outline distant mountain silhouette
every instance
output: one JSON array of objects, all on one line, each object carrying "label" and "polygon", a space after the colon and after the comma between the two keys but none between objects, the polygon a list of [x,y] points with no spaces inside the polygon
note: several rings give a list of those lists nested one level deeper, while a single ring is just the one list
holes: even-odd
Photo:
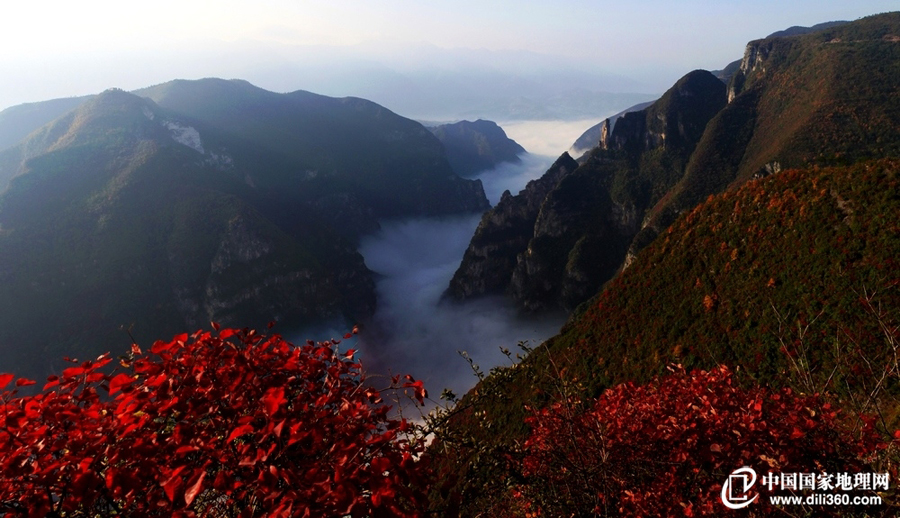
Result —
[{"label": "distant mountain silhouette", "polygon": [[504,162],[516,163],[520,162],[519,155],[526,152],[524,148],[508,137],[501,127],[492,121],[482,120],[472,121],[462,121],[429,127],[430,131],[439,139],[444,146],[451,165],[456,173],[463,177],[471,177],[482,171],[493,168]]}]

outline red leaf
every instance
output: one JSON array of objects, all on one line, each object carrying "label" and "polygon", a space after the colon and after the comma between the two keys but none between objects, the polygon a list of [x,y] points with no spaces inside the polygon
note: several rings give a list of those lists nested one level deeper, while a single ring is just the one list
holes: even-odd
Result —
[{"label": "red leaf", "polygon": [[25,405],[25,411],[26,417],[34,419],[40,416],[42,410],[41,406],[39,402],[32,399],[28,401]]},{"label": "red leaf", "polygon": [[142,351],[138,345],[139,344],[133,343],[131,346],[131,351],[133,355],[142,355]]},{"label": "red leaf", "polygon": [[177,491],[182,484],[182,480],[179,474],[184,470],[185,466],[181,466],[173,471],[168,479],[161,484],[169,500],[174,503]]},{"label": "red leaf", "polygon": [[[59,380],[58,376],[54,375],[52,375],[47,378],[48,382],[45,385],[42,390],[45,391],[58,385],[59,385]],[[0,384],[0,388],[2,388],[2,384]]]},{"label": "red leaf", "polygon": [[265,396],[262,398],[265,405],[266,411],[270,416],[274,415],[278,410],[281,404],[285,402],[284,389],[283,387],[279,387],[275,388],[271,388],[267,391]]},{"label": "red leaf", "polygon": [[119,471],[114,467],[110,467],[107,472],[105,478],[106,482],[106,486],[111,492],[115,485],[115,478]]},{"label": "red leaf", "polygon": [[[417,381],[404,383],[403,386],[405,388],[414,388],[414,396],[420,404],[424,405],[424,400],[427,396],[427,390],[424,388],[422,379]],[[412,377],[407,375],[406,378],[413,381]]]},{"label": "red leaf", "polygon": [[236,334],[236,330],[228,328],[230,329],[225,329],[220,331],[219,335],[220,339],[225,339],[230,337]]},{"label": "red leaf", "polygon": [[150,351],[154,354],[160,355],[175,346],[175,342],[165,342],[158,340],[152,344]]},{"label": "red leaf", "polygon": [[82,367],[71,367],[63,370],[62,374],[63,378],[69,378],[73,377],[78,376],[84,373],[85,369]]},{"label": "red leaf", "polygon": [[285,420],[281,420],[273,429],[273,433],[276,438],[280,437],[283,430],[283,428],[285,424]]},{"label": "red leaf", "polygon": [[199,448],[195,446],[189,445],[185,445],[187,446],[182,446],[176,449],[175,454],[180,456],[186,453],[188,453],[199,450]]},{"label": "red leaf", "polygon": [[225,442],[228,443],[237,438],[248,433],[253,433],[254,429],[251,425],[245,424],[234,429],[231,433],[227,438]]},{"label": "red leaf", "polygon": [[35,385],[36,381],[24,378],[20,378],[16,381],[15,385],[18,387]]},{"label": "red leaf", "polygon": [[115,393],[121,389],[121,388],[130,384],[134,381],[134,378],[130,376],[123,373],[120,373],[111,379],[109,383],[109,394],[111,395]]},{"label": "red leaf", "polygon": [[211,322],[211,325],[215,331],[219,331],[220,327],[220,325],[216,322]]},{"label": "red leaf", "polygon": [[2,389],[7,385],[13,380],[15,376],[12,374],[0,374],[0,389]]}]

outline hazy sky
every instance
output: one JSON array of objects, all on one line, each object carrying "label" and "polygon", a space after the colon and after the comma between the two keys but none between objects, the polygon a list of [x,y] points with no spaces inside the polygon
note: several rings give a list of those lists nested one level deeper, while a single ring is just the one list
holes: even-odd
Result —
[{"label": "hazy sky", "polygon": [[[899,8],[897,0],[681,0],[677,2],[658,0],[583,0],[529,1],[456,0],[439,2],[415,0],[336,0],[316,2],[297,0],[155,0],[147,3],[116,0],[49,1],[7,2],[0,10],[0,109],[18,103],[97,92],[111,86],[132,89],[177,78],[194,78],[206,76],[243,77],[273,89],[304,89],[302,56],[316,54],[311,46],[335,46],[322,54],[332,59],[376,56],[391,66],[421,67],[429,55],[402,49],[430,45],[445,49],[470,49],[480,51],[482,65],[510,66],[510,51],[530,51],[583,69],[633,78],[646,91],[661,92],[685,72],[695,68],[720,68],[742,54],[745,42],[794,25],[808,25],[838,19],[853,19]],[[270,70],[290,61],[295,66],[279,85],[268,76],[253,77],[255,64],[268,63]]]}]

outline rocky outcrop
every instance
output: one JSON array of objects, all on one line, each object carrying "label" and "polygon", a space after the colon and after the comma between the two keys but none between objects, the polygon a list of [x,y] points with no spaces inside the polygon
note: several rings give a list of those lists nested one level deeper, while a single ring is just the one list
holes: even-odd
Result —
[{"label": "rocky outcrop", "polygon": [[[176,275],[171,279],[177,307],[188,326],[199,328],[209,322],[235,322],[249,319],[255,321],[315,322],[330,318],[341,313],[362,319],[372,316],[375,307],[374,284],[360,254],[347,245],[333,245],[329,255],[335,259],[332,267],[325,271],[296,257],[291,250],[291,243],[250,211],[242,211],[229,220],[218,239],[218,244],[208,262],[202,282]],[[181,272],[185,267],[179,263],[190,250],[170,250],[169,272]]]},{"label": "rocky outcrop", "polygon": [[577,163],[565,152],[541,178],[530,182],[518,195],[513,196],[509,191],[505,191],[497,205],[484,215],[466,251],[461,264],[450,282],[449,294],[459,300],[482,295],[504,293],[517,264],[517,256],[526,248],[534,233],[534,227],[545,199],[558,183],[577,168]]},{"label": "rocky outcrop", "polygon": [[610,119],[606,118],[601,125],[598,146],[602,149],[608,149],[609,145],[609,139],[611,131],[610,123]]},{"label": "rocky outcrop", "polygon": [[487,293],[507,292],[524,310],[533,311],[555,308],[572,309],[591,296],[619,270],[647,212],[683,175],[691,153],[702,135],[706,125],[725,104],[725,85],[708,71],[694,71],[684,77],[654,104],[643,110],[623,114],[613,125],[608,120],[600,126],[599,145],[577,165],[566,153],[545,175],[516,197],[505,195],[496,208],[485,215],[450,286],[449,293],[459,299]]},{"label": "rocky outcrop", "polygon": [[759,40],[751,42],[746,46],[744,55],[737,70],[732,77],[731,81],[728,88],[728,103],[732,102],[748,85],[748,81],[753,73],[765,74],[765,68],[764,64],[770,53],[774,42],[770,40]]},{"label": "rocky outcrop", "polygon": [[504,162],[518,163],[520,154],[525,153],[525,149],[508,137],[501,127],[491,121],[479,119],[474,122],[464,121],[436,126],[428,128],[440,140],[444,147],[453,170],[462,177],[471,177],[485,170],[491,169]]},{"label": "rocky outcrop", "polygon": [[650,101],[634,105],[604,120],[585,131],[572,145],[568,152],[575,157],[579,157],[598,146],[606,150],[609,139],[616,124],[625,114],[646,109],[646,108],[654,103]]},{"label": "rocky outcrop", "polygon": [[634,206],[629,203],[618,203],[613,200],[608,185],[609,177],[599,169],[584,166],[566,177],[548,195],[544,201],[526,249],[518,255],[516,267],[510,279],[508,291],[522,308],[530,312],[561,307],[570,310],[593,294],[605,280],[613,275],[621,261],[628,240],[636,231],[639,223]]}]

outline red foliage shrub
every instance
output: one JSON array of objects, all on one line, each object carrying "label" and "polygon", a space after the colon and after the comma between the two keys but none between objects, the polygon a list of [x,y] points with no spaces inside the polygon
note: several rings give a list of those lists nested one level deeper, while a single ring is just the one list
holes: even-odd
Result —
[{"label": "red foliage shrub", "polygon": [[[60,377],[51,377],[41,394],[19,397],[16,391],[3,390],[14,377],[0,374],[0,508],[1,516],[230,516],[418,516],[423,497],[415,485],[428,468],[417,459],[422,446],[407,439],[408,422],[392,418],[378,391],[365,385],[353,352],[339,353],[333,341],[294,346],[276,335],[267,336],[248,330],[223,329],[217,333],[203,332],[155,343],[147,356],[135,345],[129,358],[121,360],[125,370],[108,374],[101,369],[111,361],[108,355],[65,369]],[[425,393],[420,384],[408,378],[417,397]]]},{"label": "red foliage shrub", "polygon": [[[775,391],[759,387],[741,388],[728,368],[722,367],[711,371],[677,372],[640,387],[628,382],[606,391],[586,412],[576,412],[576,401],[563,401],[528,418],[533,431],[525,446],[523,470],[528,482],[516,491],[543,511],[543,516],[587,516],[600,515],[645,516],[717,516],[730,511],[720,501],[722,485],[735,469],[750,465],[761,476],[768,472],[832,473],[861,471],[865,466],[864,457],[876,451],[880,441],[870,422],[855,434],[845,427],[836,410],[817,396],[801,396],[788,389]],[[848,507],[813,508],[816,516],[848,512]],[[764,515],[775,510],[762,498],[750,510]]]}]

